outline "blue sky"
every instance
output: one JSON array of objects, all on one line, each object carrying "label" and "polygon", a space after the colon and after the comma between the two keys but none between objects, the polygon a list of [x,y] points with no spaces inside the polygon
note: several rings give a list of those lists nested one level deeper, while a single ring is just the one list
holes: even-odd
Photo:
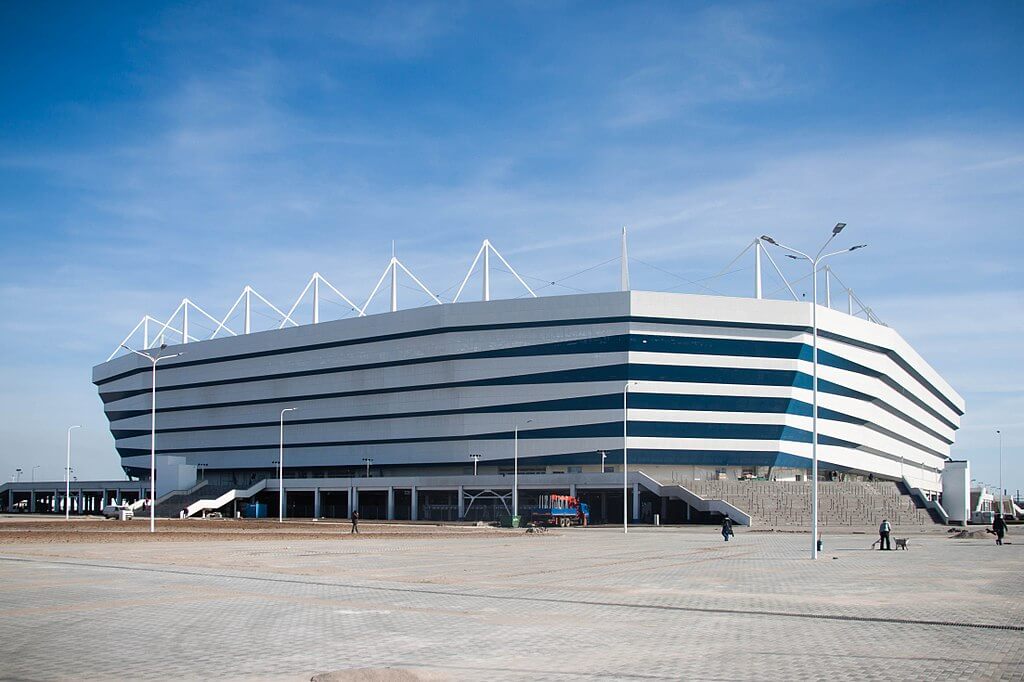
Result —
[{"label": "blue sky", "polygon": [[[456,3],[40,3],[0,5],[0,370],[0,476],[38,464],[37,478],[60,478],[66,424],[84,424],[76,436],[77,473],[82,477],[117,476],[120,470],[89,373],[145,313],[166,317],[185,295],[221,316],[246,283],[287,307],[316,269],[357,302],[364,301],[396,242],[399,256],[433,289],[450,297],[483,238],[489,237],[523,274],[549,294],[613,289],[618,281],[614,262],[565,278],[616,256],[618,229],[630,226],[633,267],[633,288],[701,291],[685,281],[712,276],[755,236],[766,232],[795,245],[815,246],[838,219],[849,223],[844,240],[872,245],[834,266],[885,321],[903,334],[965,397],[969,407],[953,455],[971,459],[975,478],[997,481],[995,428],[1003,429],[1005,486],[1024,487],[1023,250],[1019,236],[1024,203],[1024,11],[1018,3],[638,3],[588,2]],[[738,294],[749,288],[749,271],[713,281],[714,291]],[[424,297],[403,288],[403,305],[421,305]],[[505,281],[497,294],[517,295]]]}]

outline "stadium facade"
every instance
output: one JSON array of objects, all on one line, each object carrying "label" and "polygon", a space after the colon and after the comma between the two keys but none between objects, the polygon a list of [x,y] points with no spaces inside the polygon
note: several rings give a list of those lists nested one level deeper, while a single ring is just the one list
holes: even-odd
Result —
[{"label": "stadium facade", "polygon": [[[470,455],[479,455],[480,474],[510,473],[517,442],[520,473],[562,474],[621,471],[625,442],[630,465],[663,482],[749,478],[807,480],[811,454],[811,307],[807,302],[628,291],[442,304],[173,345],[160,353],[185,352],[158,365],[157,452],[161,460],[225,485],[241,486],[277,476],[281,409],[298,408],[285,417],[286,478],[362,476],[368,469],[375,476],[465,475],[474,471]],[[820,475],[901,480],[930,493],[938,493],[964,408],[963,399],[892,328],[819,305]],[[149,477],[151,363],[129,352],[95,367],[93,374],[124,469],[130,476]]]}]

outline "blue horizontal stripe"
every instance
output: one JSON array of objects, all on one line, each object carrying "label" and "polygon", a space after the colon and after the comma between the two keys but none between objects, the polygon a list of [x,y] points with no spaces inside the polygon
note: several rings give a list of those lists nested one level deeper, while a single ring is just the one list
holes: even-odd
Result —
[{"label": "blue horizontal stripe", "polygon": [[[746,466],[782,467],[804,469],[811,468],[811,459],[780,451],[686,450],[639,448],[629,448],[628,461],[631,468],[644,465],[689,465],[715,467]],[[591,465],[595,462],[593,452],[524,457],[520,459],[520,464],[553,466],[566,465]],[[623,454],[622,449],[606,451],[608,464],[621,463]],[[510,465],[512,460],[488,460],[487,464]],[[822,469],[829,469],[828,463],[819,459],[819,464]]]},{"label": "blue horizontal stripe", "polygon": [[[289,420],[290,425],[330,424],[476,414],[501,414],[622,409],[622,394],[609,394],[530,402],[437,410],[338,417],[296,418]],[[628,394],[630,408],[675,411],[692,411],[738,413],[792,414],[807,417],[811,416],[811,404],[790,398],[741,396],[699,395],[685,395],[635,392]],[[940,452],[861,419],[831,409],[819,407],[819,416],[823,419],[865,426],[878,432],[939,457],[946,456]],[[212,432],[278,426],[278,421],[274,419],[214,425],[198,425],[158,428],[157,434]],[[115,440],[149,435],[149,429],[115,429],[111,430]],[[944,442],[950,442],[933,433]]]},{"label": "blue horizontal stripe", "polygon": [[[812,432],[786,425],[724,424],[697,422],[677,422],[629,421],[628,435],[638,437],[694,438],[769,440],[800,442],[811,442]],[[301,432],[293,437],[293,441],[286,444],[286,448],[296,450],[337,446],[355,446],[441,442],[458,442],[474,440],[509,440],[513,438],[511,430],[488,433],[409,438],[346,440],[301,442]],[[622,421],[519,430],[519,440],[618,437],[622,436]],[[248,445],[176,448],[162,448],[157,451],[163,454],[265,450],[278,447],[277,443]],[[147,449],[118,447],[123,456],[149,453]],[[818,441],[824,443],[824,436]]]},{"label": "blue horizontal stripe", "polygon": [[[627,365],[612,365],[518,376],[426,385],[302,395],[295,395],[196,405],[158,407],[158,413],[165,413],[267,404],[277,405],[283,402],[397,393],[419,390],[482,386],[605,381],[626,381]],[[804,373],[786,370],[629,365],[629,378],[635,380],[681,381],[703,383],[791,386],[810,389],[811,377]],[[869,402],[939,439],[949,443],[948,439],[879,399],[825,380],[818,380],[821,391]],[[636,406],[654,409],[684,409],[689,396],[649,397],[657,394],[635,393],[630,400],[651,401],[647,403],[639,402]],[[550,402],[548,409],[600,409],[616,407],[612,398],[602,397],[600,403],[590,407],[569,408],[567,403]],[[120,420],[149,413],[148,409],[134,410],[108,410],[107,415],[112,424]],[[704,409],[731,411],[727,406],[731,398],[723,396]],[[477,409],[483,412],[505,412],[505,405]],[[803,414],[801,406],[807,404],[792,400],[794,414]],[[766,409],[736,410],[769,412],[768,403],[760,403]],[[667,407],[661,408],[655,402],[660,400]],[[774,400],[768,399],[742,398],[745,400]]]},{"label": "blue horizontal stripe", "polygon": [[[643,350],[651,352],[702,354],[744,357],[766,357],[811,360],[812,348],[802,343],[633,334],[612,336],[468,353],[356,365],[340,368],[322,368],[228,379],[159,386],[158,392],[195,389],[328,374],[337,374],[374,369],[471,359],[542,356],[584,353],[596,354]],[[730,368],[685,367],[632,363],[629,379],[763,385],[789,385],[811,389],[810,376],[796,371],[766,370]],[[869,376],[887,385],[952,429],[959,428],[903,386],[883,374],[825,351],[818,351],[822,364]],[[561,375],[554,373],[532,374],[529,383],[547,383],[563,381],[564,372],[576,372],[576,378],[564,381],[585,381],[602,380],[601,367],[564,371]],[[150,389],[142,387],[131,390],[101,392],[101,399],[107,403],[149,393]],[[844,395],[866,399],[863,393],[830,384]],[[489,379],[491,385],[524,383],[513,379],[505,380]],[[416,386],[396,389],[383,389],[379,392],[416,390]],[[596,373],[596,379],[580,373],[589,370]],[[717,370],[719,379],[710,373]],[[448,386],[474,385],[461,383]],[[821,380],[822,388],[828,382]],[[624,378],[603,376],[609,379]]]},{"label": "blue horizontal stripe", "polygon": [[[195,382],[192,388],[277,378],[290,378],[337,372],[456,360],[584,353],[604,353],[638,351],[812,360],[812,349],[804,343],[757,340],[725,339],[639,334],[630,334],[564,341],[475,352],[406,359],[341,368],[316,369],[270,375],[209,382]],[[366,339],[341,341],[231,356],[175,363],[172,367],[183,367],[331,348],[397,338],[435,334],[443,331],[437,329]],[[964,413],[906,362],[892,351],[837,335],[822,333],[828,337],[882,353],[894,361],[924,387],[960,416]],[[826,365],[871,376],[882,380],[911,399],[919,401],[913,393],[892,380],[886,375],[826,351],[819,350],[819,361]],[[147,367],[139,367],[93,382],[98,386],[148,371]],[[736,326],[769,329],[805,330],[794,327],[737,323],[709,323],[702,326]],[[145,391],[141,390],[100,392],[105,403]],[[507,325],[484,326],[489,329],[521,326],[518,322]],[[614,322],[637,318],[615,318]],[[595,322],[580,320],[577,324]],[[531,327],[537,323],[522,323]],[[676,320],[675,323],[691,322]]]},{"label": "blue horizontal stripe", "polygon": [[[800,359],[811,360],[811,348],[801,343],[766,341],[755,341],[633,334],[608,336],[480,351],[409,358],[380,362],[262,374],[206,381],[196,381],[185,384],[162,384],[158,386],[158,392],[242,384],[263,381],[349,373],[359,371],[465,360],[551,356],[582,354],[624,353],[629,350],[665,353]],[[147,393],[151,390],[147,385],[135,389],[116,391],[101,391],[101,397],[105,403]],[[185,367],[188,363],[183,363],[175,367]]]},{"label": "blue horizontal stripe", "polygon": [[[342,423],[475,414],[486,414],[579,411],[622,409],[622,395],[618,393],[540,401],[423,411],[301,419],[293,418],[288,421],[289,425]],[[791,414],[811,416],[811,404],[788,398],[704,395],[684,395],[649,393],[629,393],[628,400],[630,409],[657,409],[661,410]],[[157,428],[157,434],[203,432],[277,426],[278,420],[262,420],[218,425],[193,425],[181,427]],[[115,438],[135,437],[150,434],[150,428],[141,429],[112,429]],[[830,418],[859,424],[864,422],[837,412]],[[824,411],[820,409],[818,414],[824,417]]]}]

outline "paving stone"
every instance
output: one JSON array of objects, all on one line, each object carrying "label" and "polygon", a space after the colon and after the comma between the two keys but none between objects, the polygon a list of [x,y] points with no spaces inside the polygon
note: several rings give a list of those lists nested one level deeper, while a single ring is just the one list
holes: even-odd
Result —
[{"label": "paving stone", "polygon": [[870,551],[863,535],[832,535],[820,560],[809,561],[808,535],[741,532],[728,544],[712,529],[638,529],[625,536],[614,530],[594,528],[539,536],[335,541],[321,540],[80,545],[8,545],[0,549],[0,677],[7,679],[308,679],[316,673],[354,668],[412,669],[453,679],[577,679],[832,680],[842,677],[869,680],[1024,679],[1024,583],[1017,577],[1024,546],[921,536],[907,553]]}]

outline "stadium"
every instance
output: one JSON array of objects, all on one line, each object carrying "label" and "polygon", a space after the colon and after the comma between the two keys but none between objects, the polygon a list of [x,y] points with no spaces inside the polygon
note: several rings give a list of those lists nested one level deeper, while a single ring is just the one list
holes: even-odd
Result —
[{"label": "stadium", "polygon": [[[812,447],[812,307],[805,301],[761,297],[761,258],[770,257],[761,239],[752,242],[757,284],[752,298],[629,290],[627,268],[622,268],[622,291],[537,297],[489,241],[484,242],[453,302],[443,304],[394,256],[362,308],[316,274],[287,314],[247,286],[224,319],[215,319],[188,299],[163,323],[146,316],[121,347],[121,354],[94,368],[93,376],[126,474],[149,479],[152,383],[156,376],[157,495],[179,494],[172,504],[191,503],[223,490],[235,505],[248,496],[275,504],[280,454],[292,514],[343,516],[357,507],[386,518],[426,518],[445,509],[462,518],[470,502],[480,514],[509,510],[513,475],[528,506],[530,490],[592,492],[593,506],[614,522],[624,501],[633,519],[692,520],[715,515],[715,498],[736,507],[737,481],[796,492],[807,487]],[[844,485],[889,483],[916,500],[916,514],[934,517],[947,479],[963,480],[966,463],[950,463],[950,449],[964,411],[963,400],[894,329],[880,323],[848,288],[848,310],[834,310],[829,289],[835,274],[824,271],[827,300],[817,306],[819,349],[819,479]],[[530,295],[490,301],[490,259],[499,259]],[[406,275],[434,299],[431,306],[399,310],[397,279]],[[330,289],[358,313],[347,319],[320,321],[319,296]],[[282,319],[277,329],[252,330],[252,305],[267,305]],[[457,301],[478,264],[483,283],[483,301]],[[390,279],[391,311],[366,315],[363,311]],[[188,316],[217,322],[212,339],[194,339]],[[163,357],[154,376],[151,361],[127,350],[140,333],[145,352]],[[296,323],[295,308],[312,294],[313,323]],[[206,490],[184,494],[200,481]],[[624,472],[634,493],[623,492]],[[238,332],[228,327],[241,317]]]}]

